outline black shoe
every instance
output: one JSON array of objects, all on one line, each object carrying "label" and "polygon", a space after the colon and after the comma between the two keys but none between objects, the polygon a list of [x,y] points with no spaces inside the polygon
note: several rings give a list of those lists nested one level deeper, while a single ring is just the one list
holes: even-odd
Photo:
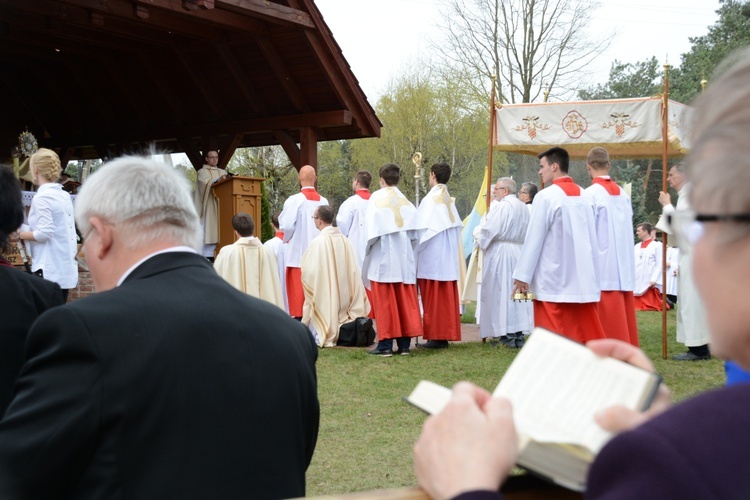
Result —
[{"label": "black shoe", "polygon": [[390,349],[380,350],[376,348],[369,351],[368,350],[368,354],[375,355],[383,357],[389,357],[393,356],[393,353],[392,349]]},{"label": "black shoe", "polygon": [[406,355],[410,355],[410,349],[408,348],[402,348],[398,350],[394,353],[396,354],[404,356]]},{"label": "black shoe", "polygon": [[679,354],[673,356],[673,360],[682,361],[689,361],[708,360],[711,358],[710,354],[704,355],[697,355],[692,352],[688,352]]},{"label": "black shoe", "polygon": [[424,343],[416,343],[416,347],[431,349],[443,349],[449,347],[449,342],[446,340],[429,340]]}]

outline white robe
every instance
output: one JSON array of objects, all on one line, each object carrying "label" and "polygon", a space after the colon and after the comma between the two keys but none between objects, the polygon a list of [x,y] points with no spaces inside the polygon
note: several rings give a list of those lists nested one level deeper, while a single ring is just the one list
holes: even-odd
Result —
[{"label": "white robe", "polygon": [[678,247],[667,247],[667,271],[666,294],[678,296],[679,266],[679,254],[680,252]]},{"label": "white robe", "polygon": [[599,273],[601,289],[605,291],[634,291],[635,262],[631,247],[633,243],[632,223],[633,215],[631,201],[626,192],[622,188],[619,195],[612,195],[602,186],[598,184],[593,184],[584,191],[591,196],[594,203],[598,245]]},{"label": "white robe", "polygon": [[367,244],[362,272],[365,286],[369,287],[369,282],[416,284],[416,265],[415,250],[419,240],[416,207],[395,187],[386,187],[372,193],[365,215],[365,226],[367,234]]},{"label": "white robe", "polygon": [[553,184],[541,190],[535,197],[528,228],[520,259],[512,277],[528,284],[538,300],[550,302],[573,303],[583,303],[598,302],[600,298],[600,288],[598,274],[598,263],[593,201],[582,188],[580,196],[567,196],[560,186]]},{"label": "white robe", "polygon": [[[677,321],[677,341],[689,347],[702,346],[710,342],[704,304],[698,292],[692,277],[692,249],[687,242],[681,242],[675,238],[674,242],[680,246],[679,267]],[[687,183],[678,193],[679,197],[677,203],[676,208],[670,204],[663,208],[663,216],[657,227],[665,230],[669,234],[673,234],[666,221],[666,215],[677,210],[690,210],[688,198],[689,187]]]},{"label": "white robe", "polygon": [[285,201],[282,212],[279,216],[279,230],[284,233],[284,242],[288,244],[285,257],[286,261],[286,267],[301,267],[302,256],[311,242],[320,232],[315,226],[313,216],[316,208],[321,205],[328,205],[328,201],[322,195],[318,201],[308,200],[302,192],[291,196]]},{"label": "white robe", "polygon": [[247,294],[272,303],[283,310],[284,304],[278,272],[276,258],[272,251],[264,247],[258,238],[252,237],[242,237],[231,245],[227,245],[221,248],[215,260],[214,267],[217,273],[235,288]]},{"label": "white robe", "polygon": [[286,246],[281,238],[274,236],[274,238],[267,240],[263,245],[274,253],[276,257],[278,273],[281,285],[281,289],[284,305],[284,309],[289,312],[288,302],[286,289],[285,264],[285,254]]},{"label": "white robe", "polygon": [[340,325],[368,315],[370,307],[362,282],[360,271],[352,245],[337,227],[328,226],[324,228],[310,244],[302,259],[301,273],[305,298],[302,321],[312,332],[319,347],[332,347],[337,343]]},{"label": "white robe", "polygon": [[508,333],[529,332],[534,328],[532,301],[512,301],[513,280],[512,276],[520,256],[530,217],[529,212],[524,203],[517,199],[516,195],[507,195],[491,209],[476,238],[479,247],[484,253],[480,318],[480,334],[482,338],[503,336]]},{"label": "white robe", "polygon": [[647,292],[653,282],[657,288],[661,291],[662,279],[662,246],[661,242],[651,240],[645,248],[641,248],[642,243],[635,244],[634,249],[634,256],[635,262],[634,277],[635,281],[634,288],[634,295],[640,296]]},{"label": "white robe", "polygon": [[420,239],[417,249],[417,278],[438,281],[458,281],[460,277],[460,267],[463,263],[460,254],[462,221],[445,185],[438,184],[423,198],[417,210],[418,226],[420,233]]},{"label": "white robe", "polygon": [[367,240],[366,230],[364,226],[365,222],[365,213],[369,201],[356,194],[343,202],[339,208],[336,220],[337,225],[345,236],[348,237],[354,248],[355,253],[357,257],[360,269],[363,263]]},{"label": "white robe", "polygon": [[203,167],[197,171],[195,197],[194,199],[197,212],[204,230],[204,244],[209,245],[216,245],[218,241],[218,201],[211,187],[222,176],[227,174],[226,170],[220,168],[207,165],[203,165]]}]

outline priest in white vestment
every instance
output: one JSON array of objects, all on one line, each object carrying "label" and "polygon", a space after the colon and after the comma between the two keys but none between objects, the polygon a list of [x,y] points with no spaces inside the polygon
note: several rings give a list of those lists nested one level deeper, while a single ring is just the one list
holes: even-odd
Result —
[{"label": "priest in white vestment", "polygon": [[317,177],[314,167],[305,164],[299,171],[300,192],[291,196],[285,201],[282,212],[279,216],[280,231],[284,233],[284,242],[288,244],[286,248],[285,259],[285,278],[289,313],[292,317],[301,318],[303,313],[304,295],[301,279],[301,260],[303,255],[313,238],[319,234],[315,226],[313,216],[316,208],[321,205],[328,205],[328,201],[316,191],[315,186]]},{"label": "priest in white vestment", "polygon": [[226,170],[218,167],[219,156],[217,150],[211,150],[206,153],[205,159],[206,163],[196,173],[195,204],[204,233],[204,245],[201,253],[205,257],[214,257],[215,249],[218,239],[218,201],[211,187],[217,182],[227,178]]},{"label": "priest in white vestment", "polygon": [[302,323],[309,327],[319,347],[333,347],[338,339],[340,326],[361,317],[367,317],[370,307],[363,285],[360,270],[352,244],[342,233],[339,228],[331,226],[334,218],[332,208],[327,205],[321,205],[316,209],[314,222],[321,233],[311,242],[303,256],[301,264],[302,280],[305,297],[303,310]]},{"label": "priest in white vestment", "polygon": [[369,190],[372,178],[370,172],[364,170],[357,172],[352,183],[352,188],[355,193],[342,203],[338,210],[336,218],[336,223],[342,234],[346,236],[352,244],[357,257],[358,264],[361,268],[363,262],[367,240],[367,236],[364,225],[365,223],[365,214],[371,194]]},{"label": "priest in white vestment", "polygon": [[258,238],[253,236],[254,228],[254,221],[250,215],[241,212],[234,215],[232,219],[232,225],[238,238],[232,245],[227,245],[221,248],[214,264],[215,271],[230,284],[239,290],[247,294],[272,303],[283,310],[284,305],[278,273],[276,257],[269,249],[265,248]]},{"label": "priest in white vestment", "polygon": [[499,338],[502,343],[511,348],[519,348],[523,346],[525,334],[529,334],[534,326],[532,301],[513,301],[513,275],[522,249],[530,218],[529,211],[516,195],[516,183],[510,177],[503,177],[496,182],[494,193],[496,200],[488,214],[477,236],[477,242],[484,254],[480,316],[480,334],[482,338]]},{"label": "priest in white vestment", "polygon": [[609,174],[611,166],[607,150],[598,146],[590,150],[587,157],[587,169],[592,179],[592,184],[585,191],[594,202],[600,281],[602,292],[598,307],[600,320],[607,337],[621,340],[635,346],[639,345],[637,320],[635,312],[634,285],[634,265],[632,227],[633,212],[630,198],[626,192],[612,180]]},{"label": "priest in white vestment", "polygon": [[421,233],[417,253],[417,281],[423,309],[423,337],[426,342],[417,344],[418,347],[431,348],[447,348],[450,341],[461,341],[460,307],[458,285],[464,263],[463,256],[460,252],[462,221],[446,186],[451,174],[451,167],[446,163],[436,163],[431,166],[429,181],[431,189],[423,198],[417,210],[418,224]]},{"label": "priest in white vestment", "polygon": [[[678,285],[679,306],[677,308],[677,341],[686,345],[688,352],[675,355],[672,359],[679,360],[701,360],[710,358],[709,343],[709,336],[705,312],[704,304],[698,293],[693,279],[692,260],[692,250],[687,242],[675,241],[680,247],[679,265],[680,275]],[[672,214],[676,211],[685,213],[690,210],[688,198],[689,186],[686,182],[682,164],[676,164],[669,170],[668,181],[671,187],[678,191],[678,199],[676,207],[672,205],[669,193],[660,192],[659,200],[663,207],[663,216],[657,225],[658,229],[664,230],[669,234],[673,233],[666,220],[666,215]]]},{"label": "priest in white vestment", "polygon": [[273,252],[276,257],[278,273],[281,286],[282,295],[284,303],[284,308],[288,313],[289,311],[286,288],[285,271],[286,273],[285,256],[286,246],[283,241],[283,233],[279,229],[279,222],[278,220],[279,212],[275,212],[271,217],[271,223],[275,232],[274,237],[263,243],[264,246]]},{"label": "priest in white vestment", "polygon": [[569,156],[564,148],[555,147],[539,155],[541,176],[545,187],[534,198],[529,225],[521,255],[514,274],[514,293],[532,291],[536,297],[534,304],[534,321],[536,325],[581,342],[605,337],[598,315],[597,305],[600,298],[598,261],[593,200],[568,176]]},{"label": "priest in white vestment", "polygon": [[416,208],[397,188],[400,177],[400,168],[394,164],[386,164],[380,170],[380,189],[372,193],[366,213],[367,244],[362,272],[365,286],[370,288],[373,298],[378,344],[369,354],[384,356],[393,356],[393,339],[396,339],[400,355],[409,355],[411,338],[422,335],[422,327],[417,295],[415,250],[419,241]]}]

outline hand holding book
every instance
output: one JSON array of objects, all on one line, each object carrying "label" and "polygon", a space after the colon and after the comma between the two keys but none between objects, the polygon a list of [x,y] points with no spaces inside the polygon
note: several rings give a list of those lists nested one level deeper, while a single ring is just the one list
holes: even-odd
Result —
[{"label": "hand holding book", "polygon": [[[648,408],[655,395],[659,395],[656,409],[663,410],[665,391],[659,391],[660,378],[649,370],[651,364],[637,348],[623,349],[617,342],[595,346],[593,351],[584,346],[542,329],[537,329],[506,372],[493,394],[493,398],[507,398],[512,404],[515,427],[518,433],[518,448],[501,445],[517,434],[512,425],[504,425],[502,429],[470,426],[470,413],[456,401],[457,393],[423,380],[406,400],[437,416],[430,419],[418,444],[419,449],[431,448],[438,452],[437,461],[449,463],[445,468],[432,462],[428,475],[445,483],[451,476],[448,470],[457,465],[450,450],[459,449],[463,446],[482,447],[482,462],[513,462],[570,489],[583,492],[589,466],[598,452],[612,437],[614,428],[602,428],[595,420],[597,414],[606,422],[626,427],[644,419],[636,413]],[[415,449],[415,467],[422,486],[429,491],[429,478],[425,477],[423,462],[429,459]],[[468,392],[474,395],[473,412],[490,408],[481,389],[469,385]],[[461,460],[465,467],[477,467],[479,462],[468,453],[462,453]],[[607,420],[610,411],[627,418]],[[426,431],[434,427],[444,430],[439,433]],[[620,360],[598,355],[620,356]],[[624,408],[611,410],[612,405],[619,405]],[[632,361],[636,367],[621,361]]]}]

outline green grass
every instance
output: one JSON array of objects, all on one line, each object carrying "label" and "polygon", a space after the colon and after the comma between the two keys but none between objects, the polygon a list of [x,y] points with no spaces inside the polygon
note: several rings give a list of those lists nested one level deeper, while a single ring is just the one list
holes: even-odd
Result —
[{"label": "green grass", "polygon": [[[317,366],[321,415],[320,433],[313,461],[307,472],[307,494],[311,496],[336,494],[416,485],[412,470],[412,447],[420,432],[426,415],[402,401],[421,379],[428,379],[448,387],[461,380],[469,380],[492,391],[518,351],[477,343],[453,344],[449,350],[429,351],[412,349],[412,356],[378,358],[367,354],[366,349],[338,348],[321,350]],[[674,341],[674,312],[670,312],[668,320],[669,359],[661,360],[661,314],[651,312],[637,313],[642,347],[670,388],[675,401],[724,384],[723,363],[717,359],[700,362],[678,362],[670,360],[672,355],[686,350]]]}]

